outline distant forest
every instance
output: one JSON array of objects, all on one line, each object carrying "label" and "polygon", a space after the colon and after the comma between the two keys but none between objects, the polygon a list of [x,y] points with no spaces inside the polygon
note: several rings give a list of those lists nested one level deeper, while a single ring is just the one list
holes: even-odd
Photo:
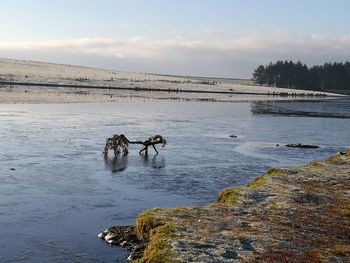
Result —
[{"label": "distant forest", "polygon": [[265,66],[261,65],[253,71],[253,79],[256,84],[263,85],[274,86],[284,88],[293,88],[307,90],[332,91],[334,90],[348,92],[350,91],[350,62],[342,63],[326,63],[322,66],[314,66],[309,68],[304,64],[299,61],[295,63],[291,61],[278,61],[275,63],[270,62],[270,64]]}]

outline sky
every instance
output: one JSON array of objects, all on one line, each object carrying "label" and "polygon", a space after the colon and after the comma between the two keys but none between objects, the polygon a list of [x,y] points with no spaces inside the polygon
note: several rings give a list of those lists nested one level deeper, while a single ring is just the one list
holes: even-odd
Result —
[{"label": "sky", "polygon": [[277,60],[299,60],[310,66],[329,62],[350,60],[350,1],[346,0],[168,0],[0,0],[0,57],[5,58],[25,59],[105,68],[117,70],[169,74],[240,78],[251,78],[253,70],[260,64],[264,65]]}]

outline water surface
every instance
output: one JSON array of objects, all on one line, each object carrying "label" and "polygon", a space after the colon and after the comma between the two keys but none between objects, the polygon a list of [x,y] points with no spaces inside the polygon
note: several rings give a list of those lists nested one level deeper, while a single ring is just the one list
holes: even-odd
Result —
[{"label": "water surface", "polygon": [[[350,136],[350,120],[344,116],[327,115],[328,110],[340,115],[349,114],[349,99],[341,99],[324,102],[277,104],[284,110],[265,111],[255,103],[156,102],[135,101],[99,104],[46,104],[0,105],[1,130],[0,135],[1,162],[0,171],[0,262],[115,262],[116,258],[124,262],[127,252],[119,248],[109,246],[96,237],[98,232],[112,225],[132,224],[140,211],[152,207],[205,204],[214,201],[221,188],[237,184],[245,184],[271,166],[284,166],[304,163],[310,160],[324,158],[349,146]],[[123,133],[131,140],[143,140],[154,134],[161,134],[167,139],[168,145],[162,149],[158,147],[160,154],[156,156],[151,148],[148,158],[138,155],[139,146],[131,144],[129,156],[115,159],[112,152],[107,160],[101,154],[105,139],[115,133]],[[292,149],[282,146],[288,143],[320,144],[320,149]],[[318,115],[300,114],[300,111],[322,113]],[[292,110],[299,114],[290,114]],[[283,114],[287,108],[288,114]]]}]

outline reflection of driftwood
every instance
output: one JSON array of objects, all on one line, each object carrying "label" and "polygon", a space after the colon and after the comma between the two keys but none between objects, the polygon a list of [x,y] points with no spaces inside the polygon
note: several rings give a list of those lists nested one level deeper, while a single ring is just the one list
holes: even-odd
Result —
[{"label": "reflection of driftwood", "polygon": [[319,148],[319,146],[315,145],[299,144],[287,144],[286,147],[297,148],[308,148],[312,149]]},{"label": "reflection of driftwood", "polygon": [[156,135],[152,136],[145,141],[129,141],[123,134],[119,135],[118,134],[114,134],[112,138],[107,138],[103,153],[106,157],[108,154],[108,150],[113,150],[115,155],[121,154],[126,155],[128,154],[128,145],[131,144],[142,144],[143,148],[139,151],[139,155],[140,154],[144,151],[147,156],[148,152],[148,146],[152,146],[156,153],[158,154],[158,152],[155,146],[156,145],[161,143],[163,148],[167,142],[166,141],[161,135]]},{"label": "reflection of driftwood", "polygon": [[109,158],[106,154],[104,157],[105,163],[105,167],[113,173],[116,173],[124,171],[127,168],[128,164],[128,159],[127,155],[119,155],[112,157],[114,158]]}]

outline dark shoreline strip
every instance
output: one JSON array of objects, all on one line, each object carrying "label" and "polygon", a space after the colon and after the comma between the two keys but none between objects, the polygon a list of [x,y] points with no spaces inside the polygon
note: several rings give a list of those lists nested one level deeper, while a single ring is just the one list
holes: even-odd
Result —
[{"label": "dark shoreline strip", "polygon": [[99,89],[103,90],[107,89],[112,90],[140,91],[153,92],[157,92],[180,93],[192,93],[211,94],[215,94],[238,95],[248,95],[271,96],[289,96],[300,97],[304,96],[313,97],[325,97],[330,95],[320,94],[316,94],[314,95],[310,93],[296,94],[283,92],[277,93],[268,93],[246,92],[222,91],[206,90],[208,91],[202,90],[191,90],[175,89],[153,88],[131,87],[96,86],[92,85],[70,84],[44,83],[26,82],[3,81],[0,81],[0,85],[26,86],[51,87],[77,88],[88,89]]}]

